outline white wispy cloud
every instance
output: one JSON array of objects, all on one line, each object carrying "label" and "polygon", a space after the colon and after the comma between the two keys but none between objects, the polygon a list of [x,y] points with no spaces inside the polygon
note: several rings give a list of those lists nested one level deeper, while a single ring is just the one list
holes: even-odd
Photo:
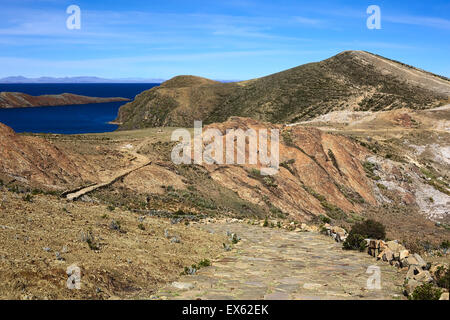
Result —
[{"label": "white wispy cloud", "polygon": [[383,19],[389,22],[401,24],[413,25],[433,28],[450,30],[450,20],[445,19],[436,17],[409,16],[404,15],[394,16],[383,16]]},{"label": "white wispy cloud", "polygon": [[315,26],[323,26],[327,23],[326,22],[325,20],[311,18],[305,17],[296,16],[295,19],[295,21],[299,23],[304,25]]}]

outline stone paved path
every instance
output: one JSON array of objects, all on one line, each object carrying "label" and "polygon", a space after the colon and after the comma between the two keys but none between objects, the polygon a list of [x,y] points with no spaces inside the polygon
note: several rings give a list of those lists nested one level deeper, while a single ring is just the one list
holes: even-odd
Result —
[{"label": "stone paved path", "polygon": [[[179,280],[159,290],[155,297],[162,299],[202,299],[206,300],[223,299],[227,300],[236,299],[266,299],[270,300],[283,299],[315,300],[323,299],[403,299],[401,292],[404,276],[396,268],[375,259],[366,254],[353,251],[345,251],[333,239],[316,233],[304,232],[300,233],[236,223],[237,224],[212,224],[201,226],[215,233],[224,233],[228,231],[237,233],[242,239],[233,249],[212,262],[212,266],[200,269],[195,275],[181,276]],[[371,264],[381,267],[381,290],[369,290],[364,287],[370,274],[365,273]]]}]

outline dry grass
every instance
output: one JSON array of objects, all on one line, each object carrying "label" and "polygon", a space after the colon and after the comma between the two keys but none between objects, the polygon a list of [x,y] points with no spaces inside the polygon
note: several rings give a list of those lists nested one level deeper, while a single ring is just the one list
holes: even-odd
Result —
[{"label": "dry grass", "polygon": [[[222,251],[223,237],[204,232],[195,227],[182,224],[172,225],[169,220],[147,216],[141,223],[137,214],[117,209],[111,211],[106,206],[79,202],[75,203],[68,203],[54,196],[37,195],[32,198],[32,202],[24,201],[21,195],[0,190],[0,197],[3,201],[0,208],[0,298],[15,299],[97,299],[120,298],[148,298],[156,288],[170,281],[174,281],[183,268],[206,258],[211,259]],[[82,276],[81,290],[70,290],[66,288],[66,268],[75,263],[81,268]],[[171,235],[181,238],[181,243],[172,243],[163,233],[167,229]],[[82,236],[90,232],[94,237],[91,248]],[[115,230],[110,227],[112,220],[119,222],[121,230]],[[64,261],[57,260],[56,252],[60,253]],[[50,247],[51,251],[43,250]]]}]

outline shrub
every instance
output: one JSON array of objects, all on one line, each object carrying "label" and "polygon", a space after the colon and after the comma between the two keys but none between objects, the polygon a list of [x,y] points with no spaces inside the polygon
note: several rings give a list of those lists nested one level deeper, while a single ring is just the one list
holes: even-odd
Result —
[{"label": "shrub", "polygon": [[115,230],[120,231],[121,227],[120,222],[115,220],[112,220],[110,223],[109,227],[111,230]]},{"label": "shrub", "polygon": [[268,227],[269,224],[268,221],[267,217],[266,217],[263,224],[263,227]]},{"label": "shrub", "polygon": [[436,282],[438,286],[443,288],[450,289],[450,269],[442,267],[443,266],[439,267],[437,272],[436,273]]},{"label": "shrub", "polygon": [[31,194],[27,194],[23,196],[22,199],[24,201],[29,202],[33,202],[33,196]]},{"label": "shrub", "polygon": [[343,249],[348,250],[358,250],[362,252],[365,249],[366,245],[365,237],[359,234],[355,234],[351,232],[350,232],[343,244]]},{"label": "shrub", "polygon": [[141,222],[138,226],[139,229],[141,230],[145,230],[145,227]]},{"label": "shrub", "polygon": [[450,247],[450,241],[448,240],[444,240],[443,242],[442,240],[440,247],[443,249],[449,249]]},{"label": "shrub", "polygon": [[100,250],[99,246],[96,242],[92,230],[88,230],[88,231],[82,233],[81,238],[82,241],[86,242],[91,250]]},{"label": "shrub", "polygon": [[277,184],[273,177],[267,176],[265,178],[264,176],[262,180],[264,184],[264,185],[268,187],[277,187]]},{"label": "shrub", "polygon": [[111,212],[115,210],[115,206],[111,205],[110,204],[107,208],[107,210],[109,210]]},{"label": "shrub", "polygon": [[322,223],[327,224],[325,223],[330,223],[331,221],[332,220],[328,217],[322,214],[318,216],[320,217],[319,218]]},{"label": "shrub", "polygon": [[200,267],[207,267],[211,265],[211,262],[207,259],[203,259],[205,260],[200,261],[198,265]]},{"label": "shrub", "polygon": [[353,225],[351,230],[350,233],[355,234],[361,235],[365,238],[381,239],[385,239],[386,235],[385,226],[381,223],[374,220],[369,219],[360,223],[357,223]]},{"label": "shrub", "polygon": [[236,244],[242,239],[234,233],[233,233],[231,237],[231,240],[232,244]]},{"label": "shrub", "polygon": [[440,297],[442,293],[441,289],[435,288],[431,283],[427,283],[420,286],[416,288],[413,292],[408,298],[408,299],[413,300],[439,300]]}]

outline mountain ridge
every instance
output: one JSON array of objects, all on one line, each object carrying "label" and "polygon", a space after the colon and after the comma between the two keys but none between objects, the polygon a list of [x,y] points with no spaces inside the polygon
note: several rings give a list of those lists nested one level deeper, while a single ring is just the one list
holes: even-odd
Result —
[{"label": "mountain ridge", "polygon": [[316,116],[339,110],[369,111],[390,110],[402,108],[426,109],[445,105],[450,97],[450,81],[446,78],[364,51],[345,51],[328,59],[303,65],[260,78],[230,83],[220,83],[208,79],[192,76],[178,76],[165,82],[161,86],[153,88],[136,96],[135,100],[121,107],[116,121],[121,124],[120,129],[133,129],[160,126],[192,126],[193,120],[202,120],[206,123],[221,122],[232,116],[250,117],[258,120],[279,123],[288,123],[313,119]]}]

